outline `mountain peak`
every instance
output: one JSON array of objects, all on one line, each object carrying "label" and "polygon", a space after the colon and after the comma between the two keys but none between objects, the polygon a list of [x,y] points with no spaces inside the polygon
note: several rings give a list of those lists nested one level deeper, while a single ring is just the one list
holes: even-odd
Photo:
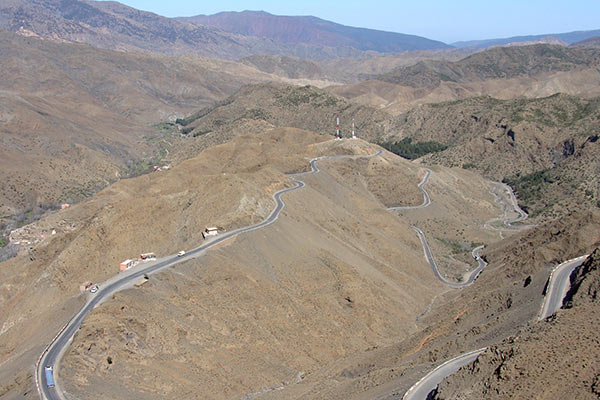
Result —
[{"label": "mountain peak", "polygon": [[324,20],[313,16],[283,16],[275,15],[262,11],[247,11],[238,12],[223,12],[212,15],[200,15],[192,17],[178,18],[179,20],[201,25],[217,28],[223,31],[240,35],[265,38],[288,44],[302,44],[332,47],[350,47],[363,51],[374,51],[384,53],[394,53],[412,50],[446,49],[450,47],[444,43],[412,35],[362,28],[351,27]]}]

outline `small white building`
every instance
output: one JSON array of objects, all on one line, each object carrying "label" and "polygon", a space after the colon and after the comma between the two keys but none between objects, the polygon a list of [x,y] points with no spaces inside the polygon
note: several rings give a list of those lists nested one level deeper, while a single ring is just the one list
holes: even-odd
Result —
[{"label": "small white building", "polygon": [[128,269],[134,266],[136,261],[129,259],[120,263],[120,270],[123,271]]},{"label": "small white building", "polygon": [[206,238],[212,236],[217,236],[219,232],[217,227],[212,227],[208,228],[204,228],[206,229],[202,232],[203,238]]}]

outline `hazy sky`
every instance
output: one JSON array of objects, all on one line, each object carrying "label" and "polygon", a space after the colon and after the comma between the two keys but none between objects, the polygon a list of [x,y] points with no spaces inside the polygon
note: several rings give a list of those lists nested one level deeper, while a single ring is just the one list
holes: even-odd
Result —
[{"label": "hazy sky", "polygon": [[296,1],[274,0],[230,0],[208,1],[178,0],[121,0],[123,4],[169,17],[205,14],[212,14],[223,11],[262,10],[279,15],[312,15],[346,25],[385,30],[418,35],[443,41],[448,43],[461,40],[496,38],[532,34],[558,33],[580,30],[600,29],[600,0],[452,0],[306,0]]}]

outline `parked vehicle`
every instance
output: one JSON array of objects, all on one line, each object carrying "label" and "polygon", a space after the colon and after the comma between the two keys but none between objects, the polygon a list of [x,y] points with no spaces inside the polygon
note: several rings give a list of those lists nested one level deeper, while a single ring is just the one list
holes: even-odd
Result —
[{"label": "parked vehicle", "polygon": [[187,253],[183,250],[182,250],[178,252],[177,256],[180,257],[182,257]]},{"label": "parked vehicle", "polygon": [[44,370],[45,370],[45,374],[47,386],[51,388],[56,386],[55,385],[55,384],[53,376],[53,368],[50,366],[46,366]]},{"label": "parked vehicle", "polygon": [[99,289],[98,285],[97,284],[93,286],[90,290],[91,293],[96,293]]},{"label": "parked vehicle", "polygon": [[140,258],[143,260],[147,260],[156,259],[156,255],[155,254],[151,252],[152,253],[144,253],[140,255]]}]

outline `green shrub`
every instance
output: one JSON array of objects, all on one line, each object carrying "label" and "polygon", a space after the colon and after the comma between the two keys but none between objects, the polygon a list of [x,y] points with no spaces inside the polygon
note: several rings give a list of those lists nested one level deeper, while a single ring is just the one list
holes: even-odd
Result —
[{"label": "green shrub", "polygon": [[427,154],[446,150],[449,146],[433,141],[412,143],[412,138],[405,138],[400,141],[392,143],[393,142],[386,142],[381,144],[382,147],[400,156],[411,160],[419,158]]}]

